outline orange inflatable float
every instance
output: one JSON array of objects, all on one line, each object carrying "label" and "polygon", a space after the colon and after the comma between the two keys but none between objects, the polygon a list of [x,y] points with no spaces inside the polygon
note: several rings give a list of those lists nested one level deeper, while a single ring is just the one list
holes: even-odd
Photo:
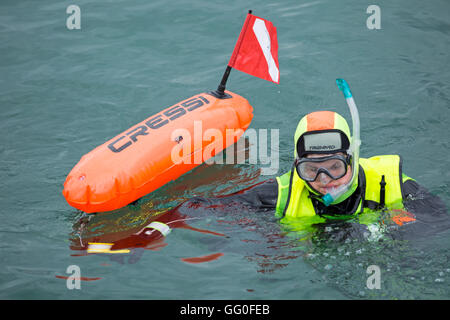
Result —
[{"label": "orange inflatable float", "polygon": [[279,82],[278,57],[278,46],[275,28],[271,22],[252,15],[250,10],[247,16],[226,70],[216,91],[199,94],[170,107],[132,127],[83,156],[67,177],[64,184],[63,195],[70,205],[87,213],[115,210],[135,201],[194,168],[236,142],[249,126],[253,116],[253,109],[245,98],[224,89],[232,67],[255,76],[277,83]]},{"label": "orange inflatable float", "polygon": [[[70,205],[87,213],[110,211],[120,208],[146,195],[194,168],[237,141],[250,124],[253,116],[253,109],[246,99],[234,93],[226,91],[227,95],[222,97],[209,93],[201,93],[168,108],[146,119],[101,145],[82,157],[69,174],[64,183],[63,195]],[[218,138],[219,132],[223,138]]]}]

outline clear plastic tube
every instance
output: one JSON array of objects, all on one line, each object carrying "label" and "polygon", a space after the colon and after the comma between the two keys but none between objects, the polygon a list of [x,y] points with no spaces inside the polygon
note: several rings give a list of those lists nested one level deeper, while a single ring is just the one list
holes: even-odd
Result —
[{"label": "clear plastic tube", "polygon": [[360,136],[360,123],[358,110],[349,87],[347,83],[344,79],[337,79],[336,81],[339,88],[343,93],[350,111],[352,119],[352,134],[353,134],[350,147],[348,151],[352,156],[352,177],[350,181],[346,184],[340,186],[336,188],[327,189],[327,194],[322,197],[323,202],[327,206],[335,201],[349,190],[354,183],[358,176],[359,162],[359,151],[361,143]]}]

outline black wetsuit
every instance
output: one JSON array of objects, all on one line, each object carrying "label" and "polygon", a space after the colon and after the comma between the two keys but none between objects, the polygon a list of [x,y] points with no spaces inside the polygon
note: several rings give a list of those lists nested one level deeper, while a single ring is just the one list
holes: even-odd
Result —
[{"label": "black wetsuit", "polygon": [[[438,197],[432,194],[414,180],[406,180],[401,186],[404,208],[409,212],[415,215],[415,222],[403,227],[403,231],[398,233],[396,237],[409,238],[421,235],[423,236],[450,229],[450,216],[443,201]],[[276,179],[270,179],[243,190],[230,195],[213,198],[208,198],[196,197],[189,200],[190,203],[206,207],[219,205],[224,206],[244,206],[250,211],[275,213],[278,196],[278,184]],[[365,186],[363,170],[360,170],[359,181],[359,186],[351,196],[339,204],[326,207],[324,204],[312,197],[312,202],[317,214],[325,214],[328,216],[348,215],[355,212],[364,193]],[[365,227],[351,222],[350,227],[358,229],[357,233],[361,233],[365,231]],[[364,204],[370,207],[370,204]],[[341,221],[335,223],[344,223]]]}]

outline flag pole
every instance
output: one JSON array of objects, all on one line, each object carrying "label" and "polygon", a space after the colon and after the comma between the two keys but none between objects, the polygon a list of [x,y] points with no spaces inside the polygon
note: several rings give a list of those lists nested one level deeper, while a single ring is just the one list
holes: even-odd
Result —
[{"label": "flag pole", "polygon": [[226,83],[227,81],[232,68],[233,67],[228,66],[227,67],[220,83],[216,91],[216,92],[220,99],[221,98],[225,98],[225,94],[226,95],[224,91],[225,91]]},{"label": "flag pole", "polygon": [[[221,99],[230,98],[231,96],[225,93],[226,83],[227,81],[232,68],[232,67],[228,65],[225,71],[221,81],[216,91],[210,92],[215,96]],[[252,10],[250,10],[249,9],[248,14],[252,14]]]}]

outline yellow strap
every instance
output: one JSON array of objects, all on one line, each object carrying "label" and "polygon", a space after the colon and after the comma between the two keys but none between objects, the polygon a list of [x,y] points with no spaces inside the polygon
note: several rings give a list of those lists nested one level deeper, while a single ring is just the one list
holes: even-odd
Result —
[{"label": "yellow strap", "polygon": [[119,250],[110,250],[110,248],[115,244],[113,243],[88,243],[88,247],[87,252],[90,253],[128,253],[131,251],[127,249]]}]

